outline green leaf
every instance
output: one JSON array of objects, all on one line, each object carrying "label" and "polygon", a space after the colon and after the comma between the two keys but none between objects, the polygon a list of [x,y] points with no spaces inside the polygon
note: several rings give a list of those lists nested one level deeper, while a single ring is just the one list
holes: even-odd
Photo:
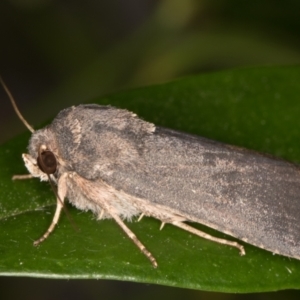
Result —
[{"label": "green leaf", "polygon": [[[0,147],[0,274],[7,275],[53,278],[101,278],[153,283],[181,287],[214,291],[239,292],[258,292],[300,287],[300,261],[270,253],[245,243],[246,256],[241,257],[236,249],[205,240],[168,225],[160,232],[160,222],[151,218],[145,218],[140,222],[127,223],[157,259],[159,266],[156,270],[143,255],[112,220],[97,221],[90,212],[84,213],[68,206],[71,215],[80,231],[75,231],[64,214],[53,234],[37,248],[31,244],[44,233],[51,221],[55,208],[55,198],[47,183],[41,183],[37,180],[11,181],[12,175],[26,173],[20,154],[25,152],[29,135],[27,133],[14,139]],[[128,91],[98,99],[97,103],[114,105],[132,110],[145,119],[159,125],[173,128],[229,143],[273,154],[296,162],[300,161],[299,139],[300,135],[300,84],[300,67],[276,67],[225,71],[186,78],[165,84]],[[226,236],[197,224],[196,227],[216,236]]]}]

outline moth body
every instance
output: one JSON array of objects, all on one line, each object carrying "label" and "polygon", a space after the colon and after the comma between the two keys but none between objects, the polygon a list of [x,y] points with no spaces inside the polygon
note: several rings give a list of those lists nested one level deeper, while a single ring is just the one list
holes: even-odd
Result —
[{"label": "moth body", "polygon": [[293,164],[251,151],[168,129],[157,127],[139,118],[131,112],[107,106],[91,105],[82,105],[62,110],[50,125],[33,133],[29,145],[29,154],[23,154],[24,163],[32,176],[57,183],[57,208],[53,222],[43,237],[36,242],[42,242],[54,228],[58,220],[62,206],[62,202],[66,199],[79,209],[93,211],[99,219],[112,217],[156,267],[156,260],[125,224],[123,220],[130,220],[135,216],[151,216],[160,220],[162,224],[169,223],[202,237],[238,248],[241,255],[245,254],[243,246],[235,242],[212,237],[188,225],[185,221],[201,223],[267,250],[289,257],[300,258],[300,247],[298,243],[300,235],[300,168]]}]

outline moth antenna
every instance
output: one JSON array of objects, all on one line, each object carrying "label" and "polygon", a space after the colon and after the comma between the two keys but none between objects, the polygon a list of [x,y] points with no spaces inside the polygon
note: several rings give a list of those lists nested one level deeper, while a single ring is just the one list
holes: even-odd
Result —
[{"label": "moth antenna", "polygon": [[1,84],[3,87],[10,100],[15,111],[17,115],[24,125],[28,128],[31,133],[35,132],[35,131],[31,125],[27,122],[19,110],[13,97],[10,91],[4,82],[1,76],[0,75],[0,80]]}]

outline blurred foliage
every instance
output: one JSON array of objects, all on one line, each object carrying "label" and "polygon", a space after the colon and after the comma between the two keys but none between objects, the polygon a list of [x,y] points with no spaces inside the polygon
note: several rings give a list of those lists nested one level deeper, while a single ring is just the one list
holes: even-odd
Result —
[{"label": "blurred foliage", "polygon": [[[300,62],[299,16],[300,2],[296,0],[280,1],[253,1],[243,2],[236,0],[209,1],[205,0],[145,0],[141,1],[127,0],[98,1],[94,0],[81,1],[27,0],[2,0],[0,4],[0,29],[2,44],[0,50],[1,74],[14,92],[19,102],[24,102],[21,107],[31,122],[38,123],[54,114],[63,107],[87,101],[104,94],[124,88],[163,82],[185,75],[240,66],[296,64]],[[6,101],[0,113],[0,129],[3,124],[9,124],[11,134],[1,131],[2,140],[13,134],[15,125],[22,127],[14,119],[11,123],[7,120],[9,105]]]}]

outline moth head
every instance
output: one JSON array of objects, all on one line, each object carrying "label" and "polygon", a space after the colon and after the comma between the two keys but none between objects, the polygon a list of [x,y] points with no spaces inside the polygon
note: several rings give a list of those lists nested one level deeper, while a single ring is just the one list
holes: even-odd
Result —
[{"label": "moth head", "polygon": [[39,177],[42,181],[46,181],[50,178],[47,176],[51,176],[51,178],[55,180],[57,171],[58,169],[58,164],[57,159],[55,155],[51,150],[47,150],[46,146],[44,145],[43,144],[38,152],[37,157],[35,157],[29,154],[24,154],[22,155],[25,165],[28,170],[34,177]]},{"label": "moth head", "polygon": [[32,135],[28,145],[29,154],[23,154],[23,159],[26,167],[31,174],[35,177],[40,177],[41,180],[48,180],[49,177],[54,180],[57,178],[60,165],[59,160],[58,150],[56,146],[55,139],[50,129],[46,127],[46,128],[39,130],[35,131]]}]

